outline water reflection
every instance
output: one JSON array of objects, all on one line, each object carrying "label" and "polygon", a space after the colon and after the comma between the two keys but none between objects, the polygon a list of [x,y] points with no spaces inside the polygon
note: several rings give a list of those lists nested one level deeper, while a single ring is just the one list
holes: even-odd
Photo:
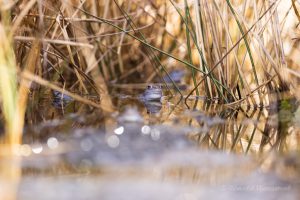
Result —
[{"label": "water reflection", "polygon": [[[286,110],[281,107],[276,110],[268,109],[250,109],[248,108],[244,109],[243,106],[235,108],[228,107],[220,105],[211,105],[205,102],[196,102],[190,101],[190,106],[195,108],[193,111],[188,111],[184,113],[184,117],[178,117],[177,122],[184,124],[188,123],[193,126],[206,128],[207,132],[199,132],[196,138],[201,147],[244,153],[261,153],[273,150],[286,151],[299,150],[299,128],[292,123],[297,116],[293,114],[294,111],[290,109]],[[297,145],[292,145],[293,143],[297,143]]]},{"label": "water reflection", "polygon": [[[178,96],[170,100],[156,101],[147,101],[141,102],[133,98],[129,98],[125,102],[123,98],[119,100],[117,104],[120,109],[120,115],[103,116],[106,118],[111,118],[112,121],[117,121],[118,125],[111,130],[117,135],[122,135],[129,122],[131,125],[138,125],[145,124],[143,128],[135,127],[149,135],[152,129],[147,125],[170,125],[170,130],[176,130],[180,126],[190,130],[189,137],[198,143],[199,146],[206,149],[216,149],[220,150],[246,154],[259,153],[266,153],[272,150],[284,152],[288,151],[299,150],[299,128],[298,123],[300,116],[297,105],[291,101],[276,101],[277,106],[272,105],[267,108],[258,109],[241,106],[237,107],[229,107],[225,105],[220,105],[207,101],[199,99],[192,99],[188,100],[189,110]],[[103,120],[97,120],[94,114],[87,114],[76,118],[65,116],[64,120],[52,120],[46,121],[37,126],[33,129],[27,129],[38,133],[34,134],[41,138],[49,138],[48,144],[50,148],[57,146],[58,141],[55,136],[52,138],[48,136],[49,132],[47,129],[57,132],[65,132],[69,130],[74,126],[85,127],[83,126],[101,127]],[[45,132],[47,136],[43,136]]]},{"label": "water reflection", "polygon": [[50,149],[56,149],[57,148],[59,144],[58,140],[54,137],[50,137],[47,141],[47,144]]},{"label": "water reflection", "polygon": [[[242,106],[234,108],[216,104],[211,104],[211,102],[199,100],[189,100],[188,103],[192,110],[188,110],[183,102],[175,98],[168,101],[143,102],[144,105],[137,104],[133,106],[126,105],[124,111],[117,116],[112,115],[113,120],[118,121],[118,125],[112,130],[113,135],[109,135],[106,139],[108,145],[112,147],[117,147],[122,144],[123,138],[132,138],[134,134],[125,134],[130,130],[134,133],[140,133],[150,136],[152,140],[160,140],[162,130],[153,128],[157,125],[167,126],[170,131],[183,133],[200,147],[204,149],[209,149],[227,151],[246,154],[267,153],[272,150],[281,151],[290,151],[299,150],[299,137],[298,132],[299,128],[292,123],[298,118],[286,103],[281,103],[280,111],[276,112],[271,109],[250,109]],[[50,137],[47,142],[49,148],[55,148],[59,145],[56,137]],[[64,127],[62,123],[57,123],[60,127]],[[51,124],[49,121],[44,124]],[[82,144],[78,146],[88,146]],[[134,136],[138,138],[141,136]]]},{"label": "water reflection", "polygon": [[150,114],[154,114],[159,113],[162,108],[162,104],[161,102],[157,102],[149,101],[150,102],[146,101],[148,102],[144,102],[144,104],[146,108],[148,113]]},{"label": "water reflection", "polygon": [[144,121],[143,117],[138,110],[136,106],[132,107],[131,106],[127,106],[126,105],[125,110],[122,114],[117,117],[117,121],[122,124],[123,123],[131,122],[132,123],[140,123]]},{"label": "water reflection", "polygon": [[191,129],[189,137],[198,142],[199,146],[206,149],[216,149],[224,151],[247,154],[267,153],[272,150],[284,152],[296,150],[299,150],[299,128],[298,123],[300,116],[298,109],[298,104],[293,100],[276,101],[265,108],[250,107],[246,105],[236,106],[236,107],[221,105],[211,101],[206,101],[205,98],[190,98],[187,102],[190,109],[188,109],[178,95],[169,100],[166,99],[158,101],[140,101],[133,96],[127,95],[128,96],[124,101],[124,98],[116,100],[116,105],[122,110],[125,110],[116,118],[121,127],[123,122],[142,123],[150,125],[160,124],[171,125],[171,129],[177,129],[179,126]]},{"label": "water reflection", "polygon": [[[151,192],[151,186],[169,197],[176,197],[181,196],[178,184],[189,185],[184,190],[188,195],[183,197],[194,198],[208,197],[222,198],[227,195],[228,199],[235,198],[255,197],[262,199],[272,199],[280,195],[284,198],[298,199],[296,191],[300,188],[299,183],[300,158],[298,153],[300,139],[298,122],[299,115],[296,107],[291,106],[289,102],[277,102],[276,108],[252,109],[248,107],[231,107],[200,100],[187,100],[191,110],[187,109],[184,103],[175,97],[169,101],[149,102],[136,103],[136,98],[126,102],[123,98],[118,102],[119,112],[110,115],[102,116],[115,122],[115,126],[110,129],[105,129],[102,122],[97,115],[89,113],[80,117],[81,121],[66,114],[64,120],[54,120],[46,121],[39,125],[37,129],[25,129],[40,131],[37,138],[27,138],[21,154],[24,175],[19,192],[22,199],[31,199],[32,195],[39,196],[39,192],[46,190],[49,198],[49,193],[63,188],[65,191],[74,184],[74,179],[65,177],[60,178],[60,188],[55,185],[59,182],[40,180],[30,176],[33,172],[43,178],[45,171],[51,175],[66,174],[75,174],[79,177],[85,177],[85,181],[78,181],[81,190],[77,195],[89,195],[93,198],[99,195],[113,199],[120,199],[123,195],[115,194],[116,186],[121,193],[131,195],[130,189],[136,194],[138,187],[145,192],[137,193],[142,196]],[[44,134],[42,130],[51,127],[55,132]],[[157,194],[156,199],[166,199],[165,195]],[[74,198],[73,194],[66,195],[66,199]],[[201,193],[197,193],[200,188],[205,188]],[[40,190],[38,184],[46,189]],[[110,185],[109,180],[113,180],[114,184]],[[96,184],[101,185],[100,189],[96,188]],[[286,153],[279,156],[278,152]],[[90,119],[95,120],[92,124]],[[146,188],[145,182],[149,183]]]}]

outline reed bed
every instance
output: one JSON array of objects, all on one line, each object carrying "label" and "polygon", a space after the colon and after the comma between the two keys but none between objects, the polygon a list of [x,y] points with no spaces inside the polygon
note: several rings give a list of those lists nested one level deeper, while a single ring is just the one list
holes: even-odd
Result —
[{"label": "reed bed", "polygon": [[[59,91],[92,108],[102,110],[104,114],[117,110],[110,95],[118,92],[115,84],[130,84],[158,82],[164,84],[166,78],[174,68],[186,71],[185,81],[188,86],[188,91],[181,91],[177,83],[172,80],[172,85],[166,84],[171,93],[180,95],[187,100],[192,95],[199,95],[217,99],[219,104],[236,105],[243,103],[253,107],[266,106],[280,98],[298,98],[297,90],[300,75],[298,71],[300,62],[295,56],[298,55],[299,33],[297,26],[299,22],[298,1],[292,1],[287,4],[284,0],[270,1],[257,0],[253,1],[189,0],[148,1],[134,0],[122,1],[118,0],[98,1],[89,0],[53,1],[24,0],[0,2],[1,15],[0,32],[1,91],[2,117],[5,122],[5,131],[11,143],[20,143],[24,124],[34,124],[42,120],[54,118],[49,99],[53,98],[53,90]],[[75,112],[82,112],[82,107],[76,107]],[[86,98],[93,95],[94,99]]]}]

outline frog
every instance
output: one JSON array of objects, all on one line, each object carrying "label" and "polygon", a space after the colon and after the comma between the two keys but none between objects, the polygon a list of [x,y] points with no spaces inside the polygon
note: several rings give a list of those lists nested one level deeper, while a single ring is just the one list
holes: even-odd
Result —
[{"label": "frog", "polygon": [[163,96],[163,93],[161,85],[157,85],[151,84],[149,85],[148,85],[146,89],[142,95],[140,97],[141,100],[145,102],[156,101],[160,101]]},{"label": "frog", "polygon": [[177,69],[172,71],[169,73],[169,77],[168,75],[166,75],[162,78],[164,79],[166,83],[170,83],[174,82],[175,83],[181,83],[183,79],[183,78],[186,74],[186,72],[182,70]]},{"label": "frog", "polygon": [[52,105],[57,108],[63,108],[70,104],[70,103],[74,101],[75,100],[71,97],[58,91],[53,91],[53,100]]}]

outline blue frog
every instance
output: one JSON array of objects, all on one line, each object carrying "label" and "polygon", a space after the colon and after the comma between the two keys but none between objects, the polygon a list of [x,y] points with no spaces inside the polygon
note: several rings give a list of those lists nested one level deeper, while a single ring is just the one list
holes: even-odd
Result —
[{"label": "blue frog", "polygon": [[159,85],[148,85],[147,89],[144,92],[140,97],[142,101],[146,102],[153,101],[160,101],[163,95],[162,87]]},{"label": "blue frog", "polygon": [[58,91],[53,91],[53,96],[54,98],[52,103],[54,107],[59,108],[63,108],[67,106],[67,105],[73,101],[75,100],[71,97]]}]

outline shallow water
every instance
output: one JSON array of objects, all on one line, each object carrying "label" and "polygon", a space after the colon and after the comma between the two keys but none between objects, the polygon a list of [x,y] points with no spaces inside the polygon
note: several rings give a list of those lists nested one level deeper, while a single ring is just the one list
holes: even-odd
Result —
[{"label": "shallow water", "polygon": [[158,199],[241,199],[275,199],[279,198],[290,199],[299,199],[300,184],[299,129],[299,117],[297,109],[283,109],[278,112],[268,109],[235,108],[219,105],[214,102],[204,101],[205,98],[191,98],[187,103],[191,109],[187,109],[186,105],[176,97],[171,99],[165,97],[161,101],[147,102],[142,102],[134,95],[124,93],[117,96],[113,101],[119,110],[112,114],[104,116],[97,112],[85,111],[80,114],[73,114],[67,111],[59,112],[60,118],[46,121],[25,128],[24,145],[18,147],[21,161],[17,163],[14,159],[4,156],[1,160],[2,166],[9,166],[22,174],[19,179],[13,180],[17,186],[10,185],[8,179],[0,178],[0,186],[6,187],[13,186],[15,190],[9,191],[15,194],[17,199]]}]

